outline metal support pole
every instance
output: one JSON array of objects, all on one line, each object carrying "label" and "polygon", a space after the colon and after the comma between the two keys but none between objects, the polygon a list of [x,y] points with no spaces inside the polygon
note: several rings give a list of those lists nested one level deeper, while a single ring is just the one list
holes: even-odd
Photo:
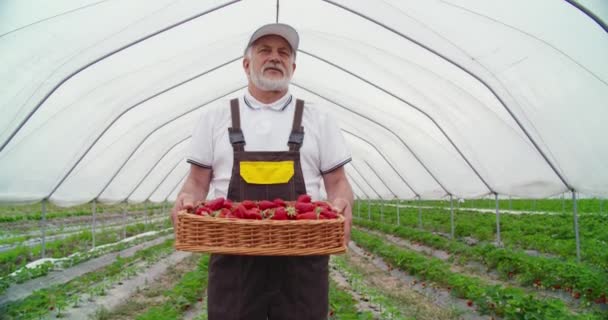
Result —
[{"label": "metal support pole", "polygon": [[562,193],[562,213],[565,213],[565,193]]},{"label": "metal support pole", "polygon": [[384,223],[384,202],[381,198],[380,200],[380,208],[381,222]]},{"label": "metal support pole", "polygon": [[496,211],[496,240],[497,246],[501,247],[502,245],[501,238],[500,219],[499,202],[497,193],[496,195],[495,193]]},{"label": "metal support pole", "polygon": [[576,193],[573,189],[572,193],[573,209],[575,236],[576,246],[576,250],[577,262],[580,262],[580,247],[579,228],[578,224],[577,205]]},{"label": "metal support pole", "polygon": [[123,232],[122,239],[126,239],[127,223],[127,217],[128,205],[126,201],[125,201],[123,209]]},{"label": "metal support pole", "polygon": [[509,210],[512,210],[512,199],[510,195],[509,198]]},{"label": "metal support pole", "polygon": [[418,223],[419,229],[423,229],[422,220],[422,212],[421,203],[421,199],[422,198],[418,197]]},{"label": "metal support pole", "polygon": [[537,209],[537,200],[535,199],[533,199],[533,206],[532,210],[534,213]]},{"label": "metal support pole", "polygon": [[454,196],[450,195],[450,211],[451,227],[451,231],[450,238],[453,239],[454,239],[455,232],[454,221],[454,214],[453,201],[453,197]]},{"label": "metal support pole", "polygon": [[41,235],[42,239],[41,252],[41,258],[45,259],[46,241],[46,204],[47,200],[43,199],[42,201],[41,208],[42,221],[41,222]]},{"label": "metal support pole", "polygon": [[368,197],[368,220],[371,220],[371,201]]},{"label": "metal support pole", "polygon": [[95,248],[95,233],[96,215],[96,200],[93,200],[92,203],[92,223],[91,227],[92,237],[92,248]]},{"label": "metal support pole", "polygon": [[358,199],[357,202],[357,209],[358,217],[361,218],[361,212],[360,207],[361,199]]},{"label": "metal support pole", "polygon": [[101,225],[100,231],[101,229],[102,233],[105,227],[104,210],[104,209],[103,205],[100,205],[99,207],[98,205],[97,212],[100,215],[98,215],[101,219],[100,223]]},{"label": "metal support pole", "polygon": [[397,217],[397,225],[400,225],[400,201],[401,200],[397,199],[396,209]]},{"label": "metal support pole", "polygon": [[144,232],[147,231],[148,223],[148,209],[147,202],[144,202]]}]

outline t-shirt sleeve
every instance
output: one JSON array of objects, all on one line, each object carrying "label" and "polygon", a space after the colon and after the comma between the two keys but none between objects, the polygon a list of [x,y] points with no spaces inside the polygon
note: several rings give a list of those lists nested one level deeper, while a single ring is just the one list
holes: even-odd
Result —
[{"label": "t-shirt sleeve", "polygon": [[212,168],[213,158],[213,124],[216,123],[213,113],[209,109],[205,109],[202,113],[197,123],[194,128],[191,141],[190,152],[187,158],[187,162],[204,168]]},{"label": "t-shirt sleeve", "polygon": [[345,140],[338,123],[334,117],[327,113],[322,115],[321,122],[321,137],[322,143],[320,143],[320,162],[321,173],[324,174],[331,172],[343,166],[352,160],[350,149]]}]

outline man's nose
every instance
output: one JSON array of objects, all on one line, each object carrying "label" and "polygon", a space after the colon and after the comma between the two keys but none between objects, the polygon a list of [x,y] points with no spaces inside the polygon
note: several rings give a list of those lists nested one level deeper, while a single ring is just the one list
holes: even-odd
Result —
[{"label": "man's nose", "polygon": [[281,61],[280,57],[281,59],[280,53],[279,55],[278,51],[274,51],[271,53],[270,60],[270,61],[274,61],[279,62]]}]

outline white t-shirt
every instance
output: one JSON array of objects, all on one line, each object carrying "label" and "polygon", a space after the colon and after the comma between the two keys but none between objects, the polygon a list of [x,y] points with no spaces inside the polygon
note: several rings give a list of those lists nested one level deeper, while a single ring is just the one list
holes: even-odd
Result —
[{"label": "white t-shirt", "polygon": [[[319,199],[322,174],[330,172],[348,163],[351,159],[351,153],[336,121],[320,107],[305,103],[302,124],[304,128],[304,141],[299,153],[307,192],[314,199]],[[233,160],[233,149],[228,136],[228,128],[232,126],[229,99],[203,111],[200,119],[193,132],[191,150],[187,162],[200,166],[213,169],[211,184],[215,197],[226,196],[232,172]],[[289,149],[287,143],[292,128],[296,98],[288,93],[273,104],[263,104],[246,92],[245,96],[239,98],[241,126],[246,142],[245,151],[285,151]]]}]

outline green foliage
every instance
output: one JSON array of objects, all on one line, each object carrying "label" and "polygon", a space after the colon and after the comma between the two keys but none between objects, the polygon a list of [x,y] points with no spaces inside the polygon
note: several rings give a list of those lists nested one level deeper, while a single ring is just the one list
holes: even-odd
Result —
[{"label": "green foliage", "polygon": [[534,257],[514,248],[500,248],[490,244],[484,244],[472,247],[457,241],[451,241],[440,236],[403,226],[389,225],[357,218],[354,223],[361,226],[397,236],[409,240],[422,243],[430,247],[443,250],[458,255],[461,260],[466,260],[482,262],[490,269],[496,269],[503,279],[514,279],[524,286],[534,286],[540,288],[547,288],[567,290],[571,293],[579,292],[584,300],[592,302],[604,295],[608,295],[608,274],[594,266],[548,257]]},{"label": "green foliage", "polygon": [[355,307],[356,302],[348,292],[338,289],[336,284],[334,281],[330,281],[329,298],[329,305],[330,313],[329,320],[349,320],[351,319],[370,320],[374,319],[372,314],[369,312],[359,312]]},{"label": "green foliage", "polygon": [[61,285],[54,285],[47,288],[36,291],[24,299],[7,303],[0,307],[0,315],[2,315],[7,319],[21,319],[25,320],[38,318],[50,312],[55,312],[60,316],[62,310],[67,306],[71,304],[77,304],[82,294],[87,293],[92,296],[99,295],[103,295],[107,290],[112,282],[134,273],[134,262],[144,259],[143,258],[159,260],[162,256],[166,255],[173,251],[173,240],[168,240],[163,243],[137,252],[133,256],[126,258],[119,257],[110,265],[103,268],[86,274]]},{"label": "green foliage", "polygon": [[570,313],[562,301],[555,299],[538,299],[532,295],[526,293],[520,289],[489,285],[480,279],[455,273],[450,270],[450,265],[438,259],[426,257],[418,253],[389,244],[377,237],[359,231],[355,229],[352,234],[355,241],[364,248],[380,256],[397,267],[423,279],[431,281],[446,287],[450,287],[456,297],[470,299],[479,311],[508,319],[576,319],[584,317],[586,319],[600,318],[598,316],[588,314],[580,316]]},{"label": "green foliage", "polygon": [[[576,259],[575,237],[572,219],[572,214],[501,214],[501,240],[507,246],[517,248],[534,250],[547,254],[558,255],[566,259]],[[584,214],[579,217],[582,261],[596,266],[608,272],[608,250],[603,250],[608,242],[608,213],[606,214]],[[482,241],[495,241],[496,219],[495,214],[455,210],[454,216],[455,224],[455,238],[462,238],[469,237]],[[422,209],[422,228],[427,231],[436,232],[446,235],[450,235],[450,211],[445,209]],[[388,224],[397,224],[397,211],[395,206],[385,206],[381,215],[380,205],[372,203],[371,210],[371,221],[381,221]],[[418,229],[419,220],[418,209],[401,207],[399,211],[400,225]],[[361,218],[368,218],[367,203],[362,201],[360,211]],[[355,210],[354,215],[360,214]]]},{"label": "green foliage", "polygon": [[164,295],[169,299],[160,306],[155,306],[136,318],[138,320],[174,320],[181,319],[181,315],[185,311],[200,298],[202,297],[207,286],[208,272],[209,255],[203,255],[199,261],[196,270],[186,273],[176,285],[172,289],[167,291]]},{"label": "green foliage", "polygon": [[[32,204],[30,205],[20,205],[16,206],[10,205],[0,205],[0,223],[8,222],[27,221],[37,221],[42,220],[41,204]],[[77,206],[67,207],[62,207],[56,206],[51,203],[47,203],[47,211],[45,216],[47,220],[69,217],[86,216],[91,215],[91,204],[85,204]],[[125,204],[108,204],[96,203],[96,210],[99,212],[122,212]],[[128,204],[128,212],[139,211],[143,211],[146,205],[142,203],[140,204]],[[154,204],[148,203],[147,208],[151,210],[162,208],[163,204]]]},{"label": "green foliage", "polygon": [[[61,239],[46,243],[46,256],[52,258],[60,258],[67,257],[76,252],[85,252],[89,250],[92,243],[92,233],[88,229]],[[5,277],[16,270],[22,268],[28,263],[37,260],[41,255],[41,245],[37,245],[31,247],[19,246],[4,252],[0,253],[0,277]],[[101,230],[95,233],[97,246],[118,242],[122,237],[122,230]],[[20,282],[33,278],[46,275],[51,267],[47,266],[38,267],[34,270],[24,270],[16,279]],[[137,224],[127,226],[127,238],[144,232],[145,224]],[[94,254],[85,254],[71,258],[69,262],[70,265],[78,263],[107,251],[103,250]],[[114,248],[117,250],[134,244],[123,244]]]}]

